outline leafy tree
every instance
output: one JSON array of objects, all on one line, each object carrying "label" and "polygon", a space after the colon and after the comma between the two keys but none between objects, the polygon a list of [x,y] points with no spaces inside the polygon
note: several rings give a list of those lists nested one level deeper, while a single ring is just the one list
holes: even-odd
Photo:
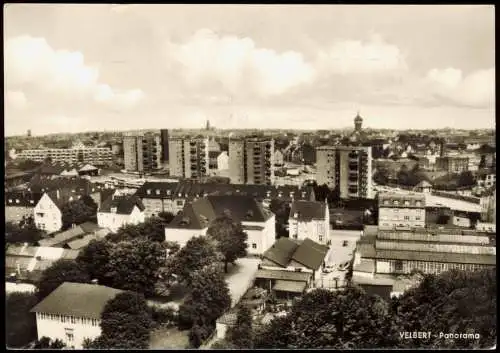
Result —
[{"label": "leafy tree", "polygon": [[472,349],[493,347],[496,343],[496,320],[497,306],[496,267],[473,272],[454,270],[448,271],[438,275],[425,275],[420,285],[409,290],[392,303],[391,315],[401,331],[443,332],[450,333],[477,333],[481,336],[478,340],[472,339],[446,339],[436,336],[430,339],[402,340],[399,344],[405,348],[425,348]]},{"label": "leafy tree", "polygon": [[270,209],[275,215],[275,228],[277,240],[281,237],[288,237],[288,231],[286,227],[287,226],[290,213],[290,207],[289,203],[283,200],[273,199],[270,204]]},{"label": "leafy tree", "polygon": [[474,176],[471,171],[467,171],[460,173],[460,174],[458,178],[457,185],[460,187],[470,187],[475,185],[476,183]]},{"label": "leafy tree", "polygon": [[86,271],[89,275],[91,279],[97,279],[101,285],[108,285],[108,280],[107,276],[108,268],[108,264],[110,260],[110,255],[112,247],[112,244],[105,240],[91,240],[87,246],[81,250],[76,260]]},{"label": "leafy tree", "polygon": [[37,287],[38,287],[38,296],[40,300],[44,298],[48,295],[60,285],[65,282],[90,283],[90,277],[80,263],[61,259],[55,262],[43,272]]},{"label": "leafy tree", "polygon": [[197,324],[194,324],[189,333],[189,342],[192,348],[199,348],[202,344],[210,335],[214,328],[213,327],[201,326]]},{"label": "leafy tree", "polygon": [[217,241],[218,250],[224,255],[224,270],[227,274],[228,269],[227,267],[228,263],[234,263],[237,258],[246,256],[247,252],[247,241],[248,237],[247,233],[243,231],[243,228],[240,222],[236,222],[226,215],[217,218],[212,222],[207,231],[207,234]]},{"label": "leafy tree", "polygon": [[268,327],[259,333],[255,343],[257,348],[301,348],[305,349],[324,348],[342,349],[349,348],[357,349],[379,347],[385,348],[394,346],[397,341],[398,333],[387,314],[387,304],[378,297],[368,295],[361,289],[354,287],[348,287],[345,291],[333,292],[322,289],[316,289],[306,294],[292,306],[291,312],[284,318],[273,320]]},{"label": "leafy tree", "polygon": [[330,190],[326,184],[318,185],[316,184],[314,187],[315,198],[317,202],[318,201],[323,202],[327,198],[330,193]]},{"label": "leafy tree", "polygon": [[224,339],[216,341],[213,345],[212,343],[211,349],[219,349],[217,350],[226,349],[234,349],[238,348],[236,347],[230,342]]},{"label": "leafy tree", "polygon": [[190,329],[195,323],[200,326],[211,325],[215,325],[215,320],[219,317],[229,308],[231,301],[229,290],[222,274],[215,266],[210,266],[197,271],[193,276],[191,292],[187,296],[184,302],[179,309],[179,329]]},{"label": "leafy tree", "polygon": [[24,219],[19,225],[12,222],[6,222],[5,227],[5,239],[6,243],[13,244],[18,244],[27,243],[31,245],[35,245],[39,241],[42,239],[43,231],[37,229],[33,222],[32,224],[29,219]]},{"label": "leafy tree", "polygon": [[158,215],[158,217],[162,219],[168,224],[175,218],[175,215],[173,213],[169,212],[160,212]]},{"label": "leafy tree", "polygon": [[63,229],[69,229],[73,224],[77,225],[88,221],[95,221],[97,213],[97,206],[90,197],[80,199],[71,201],[64,205],[61,211],[62,217]]},{"label": "leafy tree", "polygon": [[165,261],[165,253],[163,247],[159,244],[146,239],[133,239],[135,240],[121,242],[112,247],[109,256],[109,262],[106,277],[112,287],[139,292],[148,295],[154,294],[159,269]]},{"label": "leafy tree", "polygon": [[253,345],[252,318],[250,310],[247,306],[241,305],[238,310],[237,317],[236,325],[229,328],[227,334],[227,341],[231,342],[236,348],[243,349],[251,349]]},{"label": "leafy tree", "polygon": [[39,339],[41,340],[36,340],[35,343],[34,348],[37,349],[62,349],[66,347],[66,345],[62,340],[58,339],[54,340],[54,341],[48,337],[44,336]]},{"label": "leafy tree", "polygon": [[181,278],[179,279],[186,281],[188,285],[192,283],[192,276],[198,271],[209,265],[211,265],[218,261],[218,257],[216,251],[216,244],[210,238],[202,236],[194,237],[189,240],[184,247],[177,252],[174,260],[171,261],[171,271]]},{"label": "leafy tree", "polygon": [[34,313],[30,313],[30,311],[38,302],[36,295],[31,293],[24,293],[16,292],[8,294],[7,293],[5,306],[6,314],[5,318],[6,332],[6,343],[9,348],[19,348],[33,341],[37,336],[36,318]]},{"label": "leafy tree", "polygon": [[169,222],[168,220],[160,217],[150,217],[143,223],[136,225],[128,224],[119,228],[117,232],[108,234],[107,239],[112,242],[129,241],[135,239],[148,239],[152,241],[159,242],[165,242],[165,227]]},{"label": "leafy tree", "polygon": [[131,292],[125,292],[117,295],[107,303],[101,315],[101,336],[89,345],[93,348],[106,349],[145,349],[149,348],[149,336],[153,323],[150,314],[150,310],[143,295]]},{"label": "leafy tree", "polygon": [[386,185],[389,183],[390,177],[389,171],[385,168],[377,168],[377,169],[373,177],[374,182],[378,184],[379,185]]}]

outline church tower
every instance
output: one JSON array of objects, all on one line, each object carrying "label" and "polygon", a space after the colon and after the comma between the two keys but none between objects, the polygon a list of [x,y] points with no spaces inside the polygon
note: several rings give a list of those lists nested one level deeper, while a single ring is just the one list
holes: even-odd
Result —
[{"label": "church tower", "polygon": [[361,117],[358,111],[357,115],[354,120],[355,132],[361,132],[362,128],[363,119]]}]

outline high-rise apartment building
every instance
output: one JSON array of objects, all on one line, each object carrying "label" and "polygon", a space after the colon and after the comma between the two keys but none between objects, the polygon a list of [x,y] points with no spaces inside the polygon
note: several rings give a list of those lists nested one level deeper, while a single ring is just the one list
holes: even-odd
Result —
[{"label": "high-rise apartment building", "polygon": [[265,184],[270,185],[274,184],[274,143],[273,139],[256,137],[257,138],[231,139],[229,142],[229,170],[231,183],[236,184]]},{"label": "high-rise apartment building", "polygon": [[150,133],[138,134],[128,134],[123,137],[124,161],[126,171],[150,172],[161,169],[161,157],[162,153],[161,142],[161,137],[159,133]]},{"label": "high-rise apartment building", "polygon": [[341,198],[373,198],[372,193],[372,162],[371,147],[367,146],[321,146],[316,149],[317,167],[318,172],[317,177],[317,183],[320,185],[326,184],[329,188],[338,190]]},{"label": "high-rise apartment building", "polygon": [[208,176],[209,156],[209,141],[208,137],[199,136],[195,137],[171,137],[169,140],[169,160],[170,176],[194,179],[199,179],[205,176]]}]

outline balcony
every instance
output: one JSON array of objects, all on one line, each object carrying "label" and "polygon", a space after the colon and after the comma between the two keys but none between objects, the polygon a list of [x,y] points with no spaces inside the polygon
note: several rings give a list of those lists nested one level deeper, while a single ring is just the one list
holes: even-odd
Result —
[{"label": "balcony", "polygon": [[354,163],[350,162],[349,165],[349,167],[350,171],[357,170],[358,170],[359,165],[358,163]]}]

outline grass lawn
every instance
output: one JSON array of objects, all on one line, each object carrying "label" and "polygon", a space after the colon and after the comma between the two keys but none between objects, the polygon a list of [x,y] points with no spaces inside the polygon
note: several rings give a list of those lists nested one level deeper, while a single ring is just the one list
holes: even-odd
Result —
[{"label": "grass lawn", "polygon": [[188,330],[180,331],[175,327],[171,328],[160,329],[155,331],[151,333],[150,342],[150,349],[184,349],[189,348]]}]

